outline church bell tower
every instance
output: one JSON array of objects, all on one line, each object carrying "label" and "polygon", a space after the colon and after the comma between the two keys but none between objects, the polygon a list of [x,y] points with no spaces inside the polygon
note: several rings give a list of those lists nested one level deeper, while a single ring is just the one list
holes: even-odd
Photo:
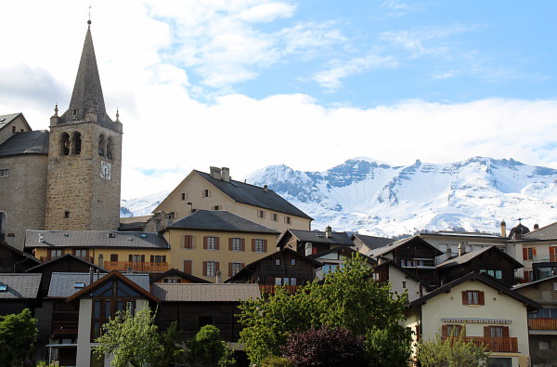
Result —
[{"label": "church bell tower", "polygon": [[59,115],[57,106],[50,122],[45,230],[93,230],[97,229],[114,230],[119,227],[121,179],[122,145],[123,128],[117,111],[115,122],[107,115],[100,81],[91,33],[91,22],[89,20],[81,58],[69,107],[63,114]]}]

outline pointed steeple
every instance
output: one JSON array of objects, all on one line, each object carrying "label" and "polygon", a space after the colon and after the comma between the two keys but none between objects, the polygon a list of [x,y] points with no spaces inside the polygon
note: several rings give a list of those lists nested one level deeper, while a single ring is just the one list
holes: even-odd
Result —
[{"label": "pointed steeple", "polygon": [[108,127],[112,127],[113,121],[107,116],[97,65],[94,47],[92,39],[90,27],[91,21],[89,20],[81,58],[68,110],[62,115],[59,124],[85,122],[93,122]]}]

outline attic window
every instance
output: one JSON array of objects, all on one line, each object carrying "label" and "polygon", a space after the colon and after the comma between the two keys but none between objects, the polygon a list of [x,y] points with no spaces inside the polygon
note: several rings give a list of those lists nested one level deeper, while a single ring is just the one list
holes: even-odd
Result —
[{"label": "attic window", "polygon": [[142,238],[147,238],[147,234],[145,233],[141,233],[140,236]]},{"label": "attic window", "polygon": [[133,241],[133,237],[129,237],[128,240],[129,241]]},{"label": "attic window", "polygon": [[8,169],[0,169],[0,177],[8,177],[10,174],[10,170]]},{"label": "attic window", "polygon": [[108,236],[110,238],[115,238],[116,237],[114,233],[109,233]]},{"label": "attic window", "polygon": [[6,285],[0,285],[0,292],[6,292],[8,290],[8,286]]},{"label": "attic window", "polygon": [[64,232],[63,237],[69,237],[69,233],[65,233]]},{"label": "attic window", "polygon": [[75,282],[74,284],[74,288],[83,288],[85,287],[85,283],[83,282]]}]

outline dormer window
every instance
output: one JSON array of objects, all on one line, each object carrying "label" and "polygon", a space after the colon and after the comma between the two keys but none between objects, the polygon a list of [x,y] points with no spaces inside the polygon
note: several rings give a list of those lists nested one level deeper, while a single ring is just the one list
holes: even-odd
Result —
[{"label": "dormer window", "polygon": [[83,288],[85,287],[85,283],[83,282],[75,282],[74,284],[74,288]]},{"label": "dormer window", "polygon": [[0,292],[7,292],[8,288],[8,286],[6,285],[2,285],[4,284],[0,285]]}]

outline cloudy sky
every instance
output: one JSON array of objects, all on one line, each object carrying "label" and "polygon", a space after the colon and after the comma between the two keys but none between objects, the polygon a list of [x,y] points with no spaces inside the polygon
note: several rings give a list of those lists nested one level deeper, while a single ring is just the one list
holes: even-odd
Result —
[{"label": "cloudy sky", "polygon": [[68,105],[87,26],[88,12],[91,3],[92,32],[108,112],[114,117],[118,108],[124,125],[123,198],[131,198],[171,189],[193,169],[208,171],[210,165],[230,167],[232,177],[238,179],[263,166],[283,163],[299,170],[323,171],[353,157],[367,157],[394,164],[411,164],[417,159],[432,163],[452,162],[475,156],[513,158],[528,164],[557,168],[557,49],[552,42],[557,30],[557,2],[549,0],[528,3],[516,0],[407,0],[117,0],[21,0],[0,2],[2,20],[0,70],[0,114],[23,112],[33,129],[46,129],[56,103],[64,112]]}]

